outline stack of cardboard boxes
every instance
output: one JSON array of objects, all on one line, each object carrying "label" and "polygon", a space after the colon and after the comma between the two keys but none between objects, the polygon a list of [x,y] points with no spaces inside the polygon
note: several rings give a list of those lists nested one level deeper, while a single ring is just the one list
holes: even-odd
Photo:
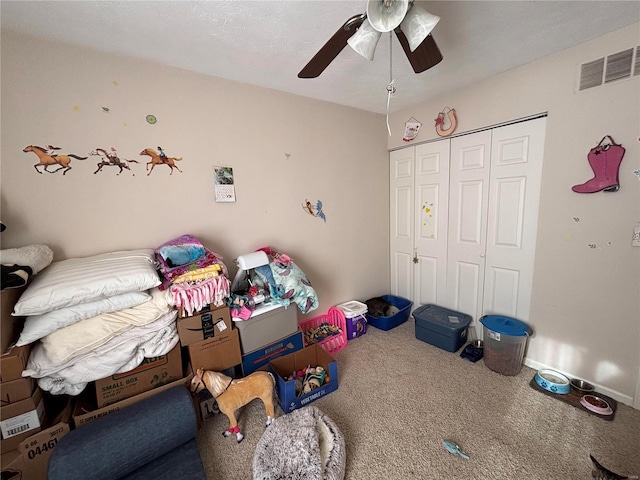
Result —
[{"label": "stack of cardboard boxes", "polygon": [[23,319],[12,316],[13,307],[24,289],[4,289],[0,295],[1,348],[3,353],[0,358],[1,402],[0,411],[1,453],[2,478],[45,479],[49,455],[60,438],[70,431],[71,399],[67,397],[57,398],[48,395],[38,388],[34,379],[22,377],[22,372],[26,365],[30,351],[30,346],[17,347],[13,346],[22,329]]}]

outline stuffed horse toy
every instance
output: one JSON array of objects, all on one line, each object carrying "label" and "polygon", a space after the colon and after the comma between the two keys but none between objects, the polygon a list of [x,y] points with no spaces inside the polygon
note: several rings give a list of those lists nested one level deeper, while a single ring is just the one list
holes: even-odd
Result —
[{"label": "stuffed horse toy", "polygon": [[191,393],[197,393],[206,388],[216,400],[220,411],[228,417],[231,426],[222,434],[227,437],[235,433],[238,444],[245,438],[238,426],[235,413],[239,408],[259,397],[264,404],[267,416],[266,427],[270,425],[275,417],[273,398],[273,390],[275,383],[275,378],[271,373],[263,371],[257,371],[246,377],[234,380],[222,373],[211,371],[206,371],[202,368],[198,368],[191,382]]}]

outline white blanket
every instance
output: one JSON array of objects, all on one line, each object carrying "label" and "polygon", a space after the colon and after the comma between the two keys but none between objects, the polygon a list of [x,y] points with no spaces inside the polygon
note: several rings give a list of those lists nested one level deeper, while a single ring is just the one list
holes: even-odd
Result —
[{"label": "white blanket", "polygon": [[40,342],[35,345],[29,358],[26,369],[22,373],[23,377],[31,376],[38,379],[38,383],[41,388],[54,394],[62,394],[77,395],[82,392],[88,383],[118,373],[126,372],[140,365],[144,359],[168,353],[178,342],[176,323],[177,311],[171,310],[157,320],[148,324],[134,327],[115,336],[99,347],[74,357],[66,363],[56,364],[49,359],[44,345]]},{"label": "white blanket", "polygon": [[42,338],[41,341],[49,361],[54,365],[61,365],[69,363],[75,358],[97,349],[112,338],[138,326],[142,326],[154,322],[173,310],[169,303],[170,295],[165,291],[155,288],[150,291],[151,300],[136,306],[109,313],[104,313],[75,323],[62,328]]}]

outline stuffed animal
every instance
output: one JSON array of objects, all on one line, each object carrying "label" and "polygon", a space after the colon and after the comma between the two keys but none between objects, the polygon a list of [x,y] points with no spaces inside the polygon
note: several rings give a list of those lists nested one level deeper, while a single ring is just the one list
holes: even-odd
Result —
[{"label": "stuffed animal", "polygon": [[270,425],[275,418],[275,413],[273,401],[273,389],[275,385],[275,378],[271,373],[262,371],[254,372],[246,377],[234,380],[222,373],[211,371],[206,371],[202,368],[198,368],[191,382],[191,393],[197,393],[206,388],[216,400],[220,411],[228,417],[231,426],[222,434],[227,437],[235,433],[238,444],[244,439],[244,435],[240,432],[235,415],[236,410],[259,397],[264,404],[267,416],[266,427]]}]

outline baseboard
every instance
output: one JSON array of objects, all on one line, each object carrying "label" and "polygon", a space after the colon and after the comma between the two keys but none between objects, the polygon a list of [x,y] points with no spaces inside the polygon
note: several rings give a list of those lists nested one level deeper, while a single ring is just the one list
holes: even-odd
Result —
[{"label": "baseboard", "polygon": [[[639,408],[635,405],[633,397],[608,388],[590,379],[585,378],[584,380],[594,385],[597,391],[612,398],[618,402],[632,407],[633,408]],[[546,369],[551,369],[559,372],[571,378],[575,377],[568,372],[563,372],[555,368],[530,359],[525,357],[523,364],[535,370]]]}]

